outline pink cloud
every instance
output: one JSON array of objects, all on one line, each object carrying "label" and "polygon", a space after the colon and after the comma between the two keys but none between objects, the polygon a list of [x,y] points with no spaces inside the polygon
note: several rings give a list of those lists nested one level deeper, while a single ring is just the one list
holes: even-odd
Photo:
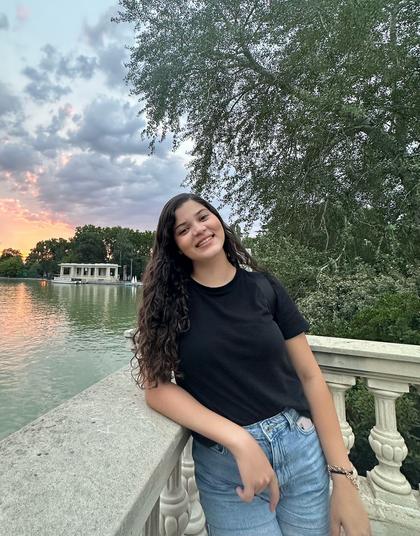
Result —
[{"label": "pink cloud", "polygon": [[28,171],[25,173],[26,181],[29,183],[33,185],[36,185],[38,180],[38,176],[34,173]]},{"label": "pink cloud", "polygon": [[33,211],[23,206],[19,200],[12,198],[2,198],[0,201],[0,251],[5,248],[11,247],[15,249],[19,249],[25,257],[38,241],[45,240],[52,238],[69,238],[74,235],[74,226],[65,221],[58,216],[46,211]]},{"label": "pink cloud", "polygon": [[4,198],[0,200],[0,214],[8,215],[16,221],[26,223],[35,224],[38,226],[50,226],[58,223],[66,225],[70,225],[52,213],[47,211],[32,211],[24,207],[19,200],[12,198]]},{"label": "pink cloud", "polygon": [[24,5],[25,4],[18,4],[16,8],[16,17],[18,21],[22,23],[26,21],[30,16],[30,11],[29,7]]}]

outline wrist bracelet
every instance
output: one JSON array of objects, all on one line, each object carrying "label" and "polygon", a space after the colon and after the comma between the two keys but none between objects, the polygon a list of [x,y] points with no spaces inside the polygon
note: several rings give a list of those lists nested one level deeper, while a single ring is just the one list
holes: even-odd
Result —
[{"label": "wrist bracelet", "polygon": [[360,488],[357,476],[358,476],[356,471],[354,467],[353,466],[351,470],[348,470],[342,467],[328,464],[327,468],[330,475],[333,474],[340,474],[346,476],[356,488],[356,490]]}]

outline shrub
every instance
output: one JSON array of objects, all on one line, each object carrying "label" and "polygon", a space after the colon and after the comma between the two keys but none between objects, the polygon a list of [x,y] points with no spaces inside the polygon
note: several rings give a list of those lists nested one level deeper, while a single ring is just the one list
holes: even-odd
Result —
[{"label": "shrub", "polygon": [[420,344],[420,299],[413,293],[402,293],[400,294],[386,294],[382,296],[370,307],[361,310],[350,323],[348,327],[351,338],[355,338],[369,340],[374,340],[412,344]]},{"label": "shrub", "polygon": [[[298,300],[299,308],[311,324],[311,333],[319,335],[353,338],[358,338],[363,315],[371,315],[371,323],[372,329],[363,331],[364,336],[359,338],[374,340],[385,340],[393,342],[411,342],[413,337],[410,329],[408,333],[403,330],[409,325],[416,324],[415,320],[408,320],[407,316],[413,316],[415,309],[414,301],[417,295],[417,282],[415,274],[409,277],[405,277],[399,272],[377,274],[374,268],[361,265],[349,272],[319,274],[317,288],[302,298]],[[388,315],[387,330],[389,336],[399,333],[398,339],[382,339],[375,336],[378,332],[379,310],[387,306],[382,300],[387,300],[389,295],[399,295],[394,304],[398,308]],[[372,328],[376,317],[376,330]],[[397,321],[400,327],[394,327]],[[366,312],[372,308],[371,313]],[[408,300],[407,305],[403,303]],[[399,320],[400,316],[404,318]]]}]

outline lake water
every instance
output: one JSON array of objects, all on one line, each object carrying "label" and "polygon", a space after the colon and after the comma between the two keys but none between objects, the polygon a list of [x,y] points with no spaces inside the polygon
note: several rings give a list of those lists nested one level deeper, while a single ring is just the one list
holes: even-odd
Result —
[{"label": "lake water", "polygon": [[47,283],[44,287],[41,281],[11,281],[0,280],[0,439],[13,432],[128,363],[131,355],[123,335],[124,330],[134,326],[138,299],[141,292],[140,288],[108,285],[72,285]]}]

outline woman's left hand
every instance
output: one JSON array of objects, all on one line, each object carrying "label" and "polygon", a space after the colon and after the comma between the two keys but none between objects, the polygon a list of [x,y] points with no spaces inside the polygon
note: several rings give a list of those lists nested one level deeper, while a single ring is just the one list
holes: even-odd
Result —
[{"label": "woman's left hand", "polygon": [[370,526],[368,516],[358,491],[350,481],[343,475],[333,475],[333,490],[330,502],[330,518],[331,536],[340,536],[340,529],[343,528],[345,536],[371,536]]}]

